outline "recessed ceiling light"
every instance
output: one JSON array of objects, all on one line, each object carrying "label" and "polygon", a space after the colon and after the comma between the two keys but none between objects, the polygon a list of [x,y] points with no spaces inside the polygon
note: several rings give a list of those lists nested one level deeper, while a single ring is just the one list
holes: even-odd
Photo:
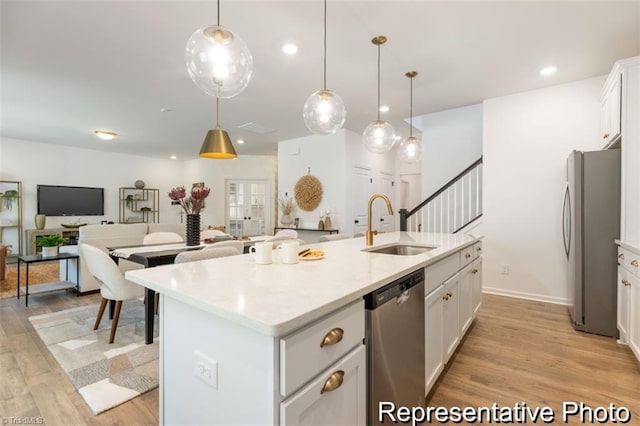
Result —
[{"label": "recessed ceiling light", "polygon": [[297,53],[298,49],[298,48],[295,44],[291,43],[284,43],[286,44],[282,45],[282,50],[285,54],[289,55],[293,55]]},{"label": "recessed ceiling light", "polygon": [[103,130],[95,130],[94,132],[97,137],[104,140],[110,140],[114,139],[117,135],[117,133],[115,132]]},{"label": "recessed ceiling light", "polygon": [[175,160],[178,158],[174,155],[172,155],[171,154],[170,159]]},{"label": "recessed ceiling light", "polygon": [[162,107],[164,108],[160,108],[160,112],[164,113],[168,113],[172,111],[170,108],[166,108]]},{"label": "recessed ceiling light", "polygon": [[546,75],[550,75],[556,72],[557,71],[557,67],[552,65],[553,66],[547,66],[540,70],[540,74],[546,76]]},{"label": "recessed ceiling light", "polygon": [[246,142],[242,139],[238,139],[237,142],[239,144],[243,144]]},{"label": "recessed ceiling light", "polygon": [[385,113],[389,111],[390,109],[390,107],[386,105],[382,105],[381,107],[380,105],[379,111]]}]

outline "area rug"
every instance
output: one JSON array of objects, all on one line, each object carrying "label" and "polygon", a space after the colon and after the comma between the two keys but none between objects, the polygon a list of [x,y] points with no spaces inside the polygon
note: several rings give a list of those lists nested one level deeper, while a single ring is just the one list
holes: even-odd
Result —
[{"label": "area rug", "polygon": [[[38,263],[30,265],[29,270],[29,286],[50,282],[59,281],[59,262],[47,262],[45,263]],[[16,297],[17,293],[17,263],[7,265],[6,270],[6,279],[0,278],[0,299],[11,298]],[[24,286],[26,281],[26,267],[23,263],[21,266],[21,285]]]},{"label": "area rug", "polygon": [[108,344],[111,322],[108,318],[108,308],[103,317],[99,329],[94,332],[93,328],[99,305],[95,305],[30,317],[29,320],[46,346],[95,415],[125,402],[158,386],[158,326],[156,318],[154,343],[149,345],[144,344],[144,304],[138,300],[131,300],[123,303],[114,343]]}]

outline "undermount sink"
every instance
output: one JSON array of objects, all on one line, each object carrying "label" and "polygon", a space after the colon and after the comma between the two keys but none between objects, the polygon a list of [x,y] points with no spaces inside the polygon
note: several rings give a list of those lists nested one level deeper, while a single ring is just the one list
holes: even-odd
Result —
[{"label": "undermount sink", "polygon": [[395,255],[402,256],[410,256],[424,253],[435,248],[435,246],[429,246],[406,244],[392,244],[394,245],[389,245],[364,249],[363,251],[374,253]]}]

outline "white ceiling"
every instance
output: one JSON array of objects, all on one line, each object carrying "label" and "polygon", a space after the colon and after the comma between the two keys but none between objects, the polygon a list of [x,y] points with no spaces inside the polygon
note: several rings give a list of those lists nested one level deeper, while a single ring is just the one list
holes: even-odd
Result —
[{"label": "white ceiling", "polygon": [[[163,158],[175,154],[180,160],[196,158],[206,131],[215,126],[215,100],[201,92],[189,78],[184,61],[184,47],[193,30],[216,23],[216,2],[168,1],[1,1],[1,132],[6,137]],[[342,96],[348,110],[345,127],[359,134],[376,115],[376,48],[370,41],[374,35],[387,35],[388,41],[382,48],[381,98],[392,110],[381,117],[391,123],[402,137],[408,135],[409,81],[403,74],[411,69],[420,72],[414,81],[414,116],[477,103],[485,99],[606,74],[616,60],[640,54],[640,1],[507,2],[353,1],[336,0],[328,2],[328,87]],[[322,87],[322,33],[323,3],[319,0],[293,1],[264,1],[221,0],[221,24],[235,31],[249,45],[255,63],[250,86],[236,98],[221,100],[220,123],[234,140],[244,138],[247,143],[235,146],[239,154],[275,154],[277,141],[309,135],[302,119],[302,106],[309,95]],[[98,140],[92,133],[95,128],[118,131],[119,137],[109,143]],[[250,122],[277,130],[261,136],[236,127]],[[300,46],[297,56],[284,56],[279,47],[289,40]],[[537,72],[549,63],[559,66],[557,74],[542,78]]]}]

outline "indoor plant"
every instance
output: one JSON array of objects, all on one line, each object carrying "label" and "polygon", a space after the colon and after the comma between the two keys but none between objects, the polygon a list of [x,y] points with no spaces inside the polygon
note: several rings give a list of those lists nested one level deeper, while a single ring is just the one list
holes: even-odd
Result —
[{"label": "indoor plant", "polygon": [[186,214],[187,214],[186,241],[187,246],[200,245],[200,217],[199,213],[204,206],[204,201],[208,196],[210,192],[210,188],[204,187],[204,185],[194,185],[188,197],[184,186],[179,186],[170,190],[167,194],[172,201],[178,201]]},{"label": "indoor plant", "polygon": [[2,195],[2,203],[4,207],[8,210],[12,209],[13,205],[16,200],[18,196],[18,191],[16,190],[6,190]]},{"label": "indoor plant", "polygon": [[282,213],[282,216],[280,221],[282,225],[289,226],[293,223],[293,219],[291,216],[294,211],[296,206],[294,201],[292,197],[285,196],[279,197],[278,202],[279,207]]},{"label": "indoor plant", "polygon": [[45,257],[57,256],[58,252],[58,246],[67,242],[67,239],[62,236],[55,234],[38,237],[36,241],[36,245],[42,247],[42,256]]}]

